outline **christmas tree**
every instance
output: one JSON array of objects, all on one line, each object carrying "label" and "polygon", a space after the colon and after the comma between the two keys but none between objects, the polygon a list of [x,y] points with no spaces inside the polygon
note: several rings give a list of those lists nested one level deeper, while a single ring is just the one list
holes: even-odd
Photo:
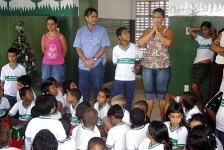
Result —
[{"label": "christmas tree", "polygon": [[24,24],[23,22],[19,22],[16,26],[15,28],[16,30],[16,38],[13,44],[12,43],[12,47],[16,48],[18,52],[18,57],[17,62],[24,66],[26,68],[26,72],[28,76],[30,76],[33,82],[36,82],[37,80],[38,74],[37,70],[35,66],[35,61],[34,54],[25,36],[24,29]]}]

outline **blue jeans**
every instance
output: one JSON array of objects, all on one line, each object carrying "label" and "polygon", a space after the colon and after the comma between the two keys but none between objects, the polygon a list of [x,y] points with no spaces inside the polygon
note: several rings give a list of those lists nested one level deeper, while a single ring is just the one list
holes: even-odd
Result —
[{"label": "blue jeans", "polygon": [[146,99],[154,100],[155,99],[164,100],[165,98],[165,94],[168,90],[168,88],[171,76],[171,67],[167,68],[161,68],[157,69],[147,68],[143,67],[142,70],[143,83],[144,85],[145,95]]},{"label": "blue jeans", "polygon": [[221,131],[217,129],[215,129],[215,135],[221,142],[224,147],[224,132]]},{"label": "blue jeans", "polygon": [[102,62],[100,62],[96,67],[90,70],[83,70],[79,68],[78,70],[79,72],[79,88],[83,96],[83,101],[89,101],[90,96],[89,91],[90,91],[90,87],[92,86],[94,94],[94,100],[96,100],[96,98],[100,89],[101,89],[103,85],[104,71],[104,66]]},{"label": "blue jeans", "polygon": [[42,75],[41,79],[42,83],[45,82],[46,82],[46,81],[49,77],[53,77],[55,80],[56,78],[57,84],[62,85],[65,79],[65,64],[57,65],[52,65],[42,64]]},{"label": "blue jeans", "polygon": [[126,103],[125,108],[126,109],[129,111],[131,110],[133,98],[134,90],[135,81],[125,81],[115,80],[113,84],[112,97],[116,96],[121,94],[122,90],[124,90],[124,95],[126,99]]}]

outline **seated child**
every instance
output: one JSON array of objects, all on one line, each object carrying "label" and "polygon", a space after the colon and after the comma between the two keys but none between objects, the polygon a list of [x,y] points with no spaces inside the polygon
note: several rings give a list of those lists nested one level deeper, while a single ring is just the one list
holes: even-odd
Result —
[{"label": "seated child", "polygon": [[32,148],[32,150],[57,150],[58,148],[58,144],[57,140],[54,135],[55,134],[50,133],[52,132],[46,129],[43,129],[39,131],[36,135],[33,141]]},{"label": "seated child", "polygon": [[90,139],[88,143],[88,149],[86,150],[105,150],[105,142],[102,138],[98,137],[94,137]]},{"label": "seated child", "polygon": [[[13,125],[27,125],[31,118],[31,110],[34,105],[35,105],[33,93],[31,88],[29,87],[23,87],[19,90],[19,94],[22,100],[22,101],[17,102],[12,108],[9,112],[7,117],[8,119],[12,124]],[[11,118],[11,119],[9,118],[15,116],[18,112],[19,114],[19,120]]]},{"label": "seated child", "polygon": [[139,108],[143,110],[145,114],[145,124],[150,123],[150,119],[147,114],[148,110],[148,105],[146,101],[145,100],[141,100],[136,102],[135,102],[133,106],[133,108]]},{"label": "seated child", "polygon": [[63,143],[59,143],[58,148],[58,150],[75,150],[76,148],[76,144],[75,140],[71,137],[70,136],[71,124],[70,122],[67,118],[63,117],[65,118],[60,118],[59,120],[62,124],[65,130],[67,136]]},{"label": "seated child", "polygon": [[10,129],[5,126],[2,124],[0,124],[0,137],[1,135],[0,142],[0,149],[3,150],[20,150],[18,149],[13,147],[9,147],[9,144],[11,140],[11,134]]},{"label": "seated child", "polygon": [[116,104],[112,106],[111,106],[107,114],[110,119],[111,122],[114,127],[111,128],[108,132],[107,141],[106,139],[106,144],[107,150],[125,150],[126,148],[126,134],[130,129],[129,125],[128,125],[122,121],[123,116],[124,118],[124,113],[123,109],[120,105]]},{"label": "seated child", "polygon": [[167,115],[170,121],[168,121],[164,123],[167,127],[168,129],[169,137],[171,138],[172,144],[172,149],[176,149],[177,148],[181,150],[183,150],[185,148],[188,134],[188,131],[186,127],[185,126],[184,114],[183,109],[181,105],[181,104],[175,102],[171,104],[170,104],[167,110]]},{"label": "seated child", "polygon": [[108,117],[107,118],[107,113],[110,107],[110,104],[109,106],[108,101],[110,97],[110,90],[106,88],[101,89],[98,93],[97,97],[97,101],[94,105],[94,108],[97,110],[98,114],[98,121],[97,125],[98,125],[101,132],[101,136],[102,135],[108,132],[109,129],[113,127],[112,126]]},{"label": "seated child", "polygon": [[129,150],[135,150],[137,149],[139,145],[146,136],[146,132],[148,129],[148,124],[145,125],[145,115],[144,111],[140,108],[133,108],[130,112],[130,118],[132,125],[132,129],[128,131],[127,130],[126,137],[126,149]]},{"label": "seated child", "polygon": [[118,96],[114,96],[111,100],[111,106],[115,105],[116,104],[120,105],[123,109],[124,113],[124,118],[123,116],[122,121],[129,125],[131,125],[130,120],[130,113],[125,109],[126,99],[123,95],[116,95]]},{"label": "seated child", "polygon": [[[91,107],[90,107],[86,109],[83,115],[83,124],[82,126],[78,128],[78,130],[76,134],[75,141],[76,141],[77,149],[82,150],[86,150],[88,145],[89,140],[94,137],[101,137],[100,133],[98,132],[94,132],[94,128],[96,128],[97,121],[98,117],[97,113],[95,109]],[[86,140],[83,140],[84,139]]]},{"label": "seated child", "polygon": [[138,150],[148,150],[146,149],[155,150],[172,150],[172,145],[169,137],[168,130],[166,126],[163,122],[154,120],[149,125],[147,133],[147,137],[141,142],[138,148]]},{"label": "seated child", "polygon": [[8,99],[3,96],[3,90],[1,86],[0,87],[0,123],[5,121],[5,119],[10,109],[10,105]]},{"label": "seated child", "polygon": [[[18,89],[16,99],[17,97],[17,102],[22,100],[19,94],[19,90],[23,87],[31,87],[31,81],[32,83],[31,78],[27,75],[23,75],[17,78],[17,85]],[[34,91],[32,90],[34,97],[34,102],[36,99],[36,95]]]},{"label": "seated child", "polygon": [[63,141],[67,137],[64,129],[60,121],[51,119],[51,115],[54,111],[55,113],[55,105],[56,101],[55,97],[49,94],[45,95],[42,95],[37,97],[35,106],[33,107],[39,112],[37,113],[41,116],[32,119],[28,124],[25,133],[25,149],[27,150],[31,150],[31,146],[33,142],[33,140],[38,132],[43,129],[48,129],[56,138],[58,142]]}]

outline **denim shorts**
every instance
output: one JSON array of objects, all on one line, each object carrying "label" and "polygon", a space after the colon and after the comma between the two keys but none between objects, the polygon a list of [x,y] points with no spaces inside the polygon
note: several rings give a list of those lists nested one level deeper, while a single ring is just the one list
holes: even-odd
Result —
[{"label": "denim shorts", "polygon": [[198,85],[202,83],[208,76],[210,72],[211,64],[201,63],[195,63],[197,64],[193,64],[192,70],[192,74],[193,82],[194,83]]},{"label": "denim shorts", "polygon": [[148,100],[155,100],[153,99],[164,100],[165,98],[165,94],[168,90],[168,88],[171,76],[171,67],[165,68],[161,68],[157,69],[147,68],[143,67],[142,70],[142,74],[144,87],[145,93],[145,98]]},{"label": "denim shorts", "polygon": [[46,81],[49,77],[52,77],[56,79],[57,83],[57,84],[62,85],[65,80],[65,64],[55,65],[42,64],[42,75],[41,79],[42,83]]}]

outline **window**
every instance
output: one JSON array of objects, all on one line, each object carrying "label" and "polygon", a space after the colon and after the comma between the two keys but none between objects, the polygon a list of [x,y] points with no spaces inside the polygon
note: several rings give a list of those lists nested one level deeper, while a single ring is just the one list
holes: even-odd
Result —
[{"label": "window", "polygon": [[[135,26],[136,31],[135,36],[136,44],[138,39],[141,36],[144,30],[152,26],[152,14],[153,10],[159,7],[163,9],[164,9],[166,15],[168,14],[169,2],[167,1],[149,1],[151,0],[146,1],[142,1],[138,0],[140,1],[136,1],[136,28]],[[164,24],[168,26],[169,24],[169,20],[167,16],[166,17],[165,21],[164,19]],[[141,48],[142,51],[144,51],[144,48]]]}]

